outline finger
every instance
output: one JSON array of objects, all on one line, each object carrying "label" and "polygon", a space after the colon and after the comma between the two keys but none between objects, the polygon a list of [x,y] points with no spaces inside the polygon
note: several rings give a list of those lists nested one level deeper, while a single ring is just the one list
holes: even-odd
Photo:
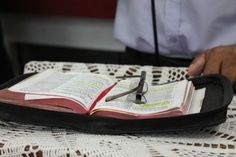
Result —
[{"label": "finger", "polygon": [[203,72],[204,75],[211,74],[219,74],[221,71],[222,58],[219,52],[213,49],[207,53],[206,57],[206,61],[205,66]]},{"label": "finger", "polygon": [[227,77],[232,83],[236,82],[236,69],[235,71],[236,67],[236,63],[235,62],[231,62],[227,61],[229,62],[223,62],[222,67],[222,69],[221,74]]},{"label": "finger", "polygon": [[202,54],[196,57],[191,64],[188,69],[188,75],[191,76],[196,76],[201,74],[202,73],[205,66],[205,61],[206,63],[205,57],[206,53],[202,53]]},{"label": "finger", "polygon": [[233,88],[233,89],[236,94],[236,73],[235,68],[236,70],[236,65],[234,64],[233,66],[231,63],[231,65],[228,63],[224,63],[226,64],[223,64],[222,68],[222,72],[221,74],[225,76],[231,81]]}]

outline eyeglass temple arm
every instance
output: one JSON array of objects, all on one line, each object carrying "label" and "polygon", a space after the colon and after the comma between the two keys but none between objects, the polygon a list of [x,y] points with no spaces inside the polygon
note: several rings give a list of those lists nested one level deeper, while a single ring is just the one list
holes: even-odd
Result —
[{"label": "eyeglass temple arm", "polygon": [[132,75],[130,76],[116,76],[117,79],[119,79],[132,78],[141,77],[141,75]]},{"label": "eyeglass temple arm", "polygon": [[105,99],[106,102],[111,101],[113,100],[124,96],[134,92],[138,90],[139,88],[139,86],[136,87],[130,90],[116,95],[110,96]]}]

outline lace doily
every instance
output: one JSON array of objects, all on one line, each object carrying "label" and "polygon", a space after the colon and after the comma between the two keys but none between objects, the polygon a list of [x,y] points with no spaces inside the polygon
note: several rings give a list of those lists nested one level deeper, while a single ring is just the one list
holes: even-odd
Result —
[{"label": "lace doily", "polygon": [[[236,157],[236,96],[233,100],[228,109],[228,114],[226,122],[216,127],[186,132],[178,132],[155,134],[156,135],[148,134],[141,135],[137,134],[111,135],[86,134],[70,130],[46,127],[10,122],[6,122],[0,121],[0,156],[16,156],[45,157],[49,156],[70,157],[76,156],[87,157],[104,157],[108,156],[117,157]],[[75,63],[45,62],[29,62],[25,67],[25,73],[34,72],[38,72],[50,68],[54,68],[61,71],[74,71],[100,73],[115,76],[138,74],[144,69],[148,72],[149,79],[153,84],[182,79],[186,78],[187,72],[185,68],[174,68],[131,65],[91,64]]]}]

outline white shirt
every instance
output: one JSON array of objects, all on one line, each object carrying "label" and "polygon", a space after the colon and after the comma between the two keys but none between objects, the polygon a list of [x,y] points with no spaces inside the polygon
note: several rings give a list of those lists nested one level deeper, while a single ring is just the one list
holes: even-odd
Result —
[{"label": "white shirt", "polygon": [[[232,44],[236,43],[236,0],[156,0],[156,10],[159,47],[160,53],[165,56],[174,57],[191,58],[205,50],[216,46]],[[126,45],[137,50],[152,53],[154,53],[154,46],[151,9],[151,0],[119,0],[118,3],[115,24],[115,37]]]}]

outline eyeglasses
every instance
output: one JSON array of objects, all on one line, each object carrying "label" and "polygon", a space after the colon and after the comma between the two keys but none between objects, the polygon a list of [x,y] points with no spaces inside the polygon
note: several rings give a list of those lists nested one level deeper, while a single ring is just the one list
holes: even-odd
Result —
[{"label": "eyeglasses", "polygon": [[131,101],[137,104],[143,104],[147,102],[147,101],[144,95],[146,94],[148,90],[148,86],[146,82],[145,83],[146,77],[146,71],[141,71],[141,75],[128,76],[124,76],[118,77],[116,78],[129,78],[140,77],[140,79],[137,86],[136,87],[136,83],[131,83],[131,87],[130,90],[126,91],[127,92],[120,93],[116,95],[110,96],[105,99],[106,102],[111,101],[124,96],[128,95],[127,100],[130,101]]}]

